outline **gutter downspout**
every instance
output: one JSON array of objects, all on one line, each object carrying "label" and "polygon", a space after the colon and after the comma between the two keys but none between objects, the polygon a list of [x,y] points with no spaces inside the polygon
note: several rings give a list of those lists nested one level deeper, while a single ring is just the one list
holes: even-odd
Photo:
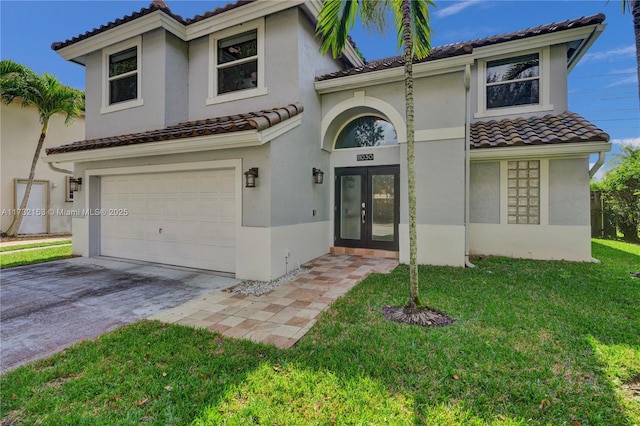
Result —
[{"label": "gutter downspout", "polygon": [[605,158],[605,152],[598,152],[599,156],[597,161],[596,162],[591,168],[589,171],[589,177],[592,178],[597,172],[600,169],[604,162]]},{"label": "gutter downspout", "polygon": [[64,174],[73,175],[73,171],[57,167],[52,163],[54,162],[47,162],[48,165],[50,169],[56,172],[62,173]]},{"label": "gutter downspout", "polygon": [[466,64],[465,67],[464,81],[465,87],[465,104],[466,108],[465,115],[465,139],[464,143],[465,155],[465,219],[465,266],[471,268],[475,268],[475,265],[470,262],[469,257],[470,235],[469,236],[470,216],[470,126],[471,108],[469,99],[470,87],[470,64]]}]

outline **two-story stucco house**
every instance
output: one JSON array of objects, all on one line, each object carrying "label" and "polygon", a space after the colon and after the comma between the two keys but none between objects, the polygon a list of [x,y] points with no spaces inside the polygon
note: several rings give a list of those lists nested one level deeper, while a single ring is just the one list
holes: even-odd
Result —
[{"label": "two-story stucco house", "polygon": [[[74,252],[84,256],[112,256],[228,272],[240,278],[270,280],[313,258],[333,250],[398,255],[402,262],[409,262],[403,70],[400,57],[364,63],[352,48],[337,61],[321,55],[314,31],[320,1],[277,1],[241,1],[187,20],[175,15],[161,2],[51,47],[62,56],[86,67],[86,139],[47,150],[46,162],[74,162],[76,176],[84,180],[73,205],[85,214],[73,219]],[[567,75],[604,28],[604,16],[598,15],[432,49],[431,56],[415,65],[418,262],[464,267],[469,255],[477,254],[591,261],[589,206],[590,155],[609,151],[608,135],[568,109]]]}]

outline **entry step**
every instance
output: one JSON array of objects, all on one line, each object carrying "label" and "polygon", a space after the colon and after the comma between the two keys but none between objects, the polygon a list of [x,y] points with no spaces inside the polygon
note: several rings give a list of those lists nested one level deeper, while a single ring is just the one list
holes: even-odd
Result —
[{"label": "entry step", "polygon": [[355,255],[370,256],[386,258],[393,259],[399,259],[399,251],[394,251],[380,250],[359,248],[337,247],[331,247],[330,252],[334,254],[346,254]]}]

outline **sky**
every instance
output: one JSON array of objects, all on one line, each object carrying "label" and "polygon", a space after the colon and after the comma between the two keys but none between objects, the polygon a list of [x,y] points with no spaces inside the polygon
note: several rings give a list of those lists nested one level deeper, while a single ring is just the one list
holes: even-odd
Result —
[{"label": "sky", "polygon": [[[623,14],[620,0],[562,0],[548,1],[480,0],[445,1],[434,0],[436,7],[431,9],[432,47],[500,34],[599,13],[605,13],[607,27],[569,76],[569,110],[578,113],[608,133],[613,144],[612,153],[618,153],[621,144],[630,144],[640,148],[640,108],[632,16],[629,12]],[[38,73],[46,72],[54,75],[64,84],[84,90],[84,67],[66,61],[50,48],[53,42],[66,40],[148,6],[151,1],[93,1],[89,0],[67,1],[20,1],[0,0],[0,58],[13,60],[29,67]],[[367,61],[398,54],[396,35],[391,24],[384,34],[368,31],[358,24],[350,34]],[[226,1],[197,1],[165,0],[172,11],[186,19],[224,5]],[[608,161],[599,174],[612,166]]]}]

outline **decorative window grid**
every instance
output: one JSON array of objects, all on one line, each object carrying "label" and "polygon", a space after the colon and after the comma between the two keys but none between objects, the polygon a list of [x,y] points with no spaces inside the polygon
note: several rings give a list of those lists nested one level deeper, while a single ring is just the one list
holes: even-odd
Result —
[{"label": "decorative window grid", "polygon": [[540,164],[539,160],[533,160],[529,161],[509,161],[507,166],[508,174],[507,178],[508,190],[508,224],[540,224]]}]

